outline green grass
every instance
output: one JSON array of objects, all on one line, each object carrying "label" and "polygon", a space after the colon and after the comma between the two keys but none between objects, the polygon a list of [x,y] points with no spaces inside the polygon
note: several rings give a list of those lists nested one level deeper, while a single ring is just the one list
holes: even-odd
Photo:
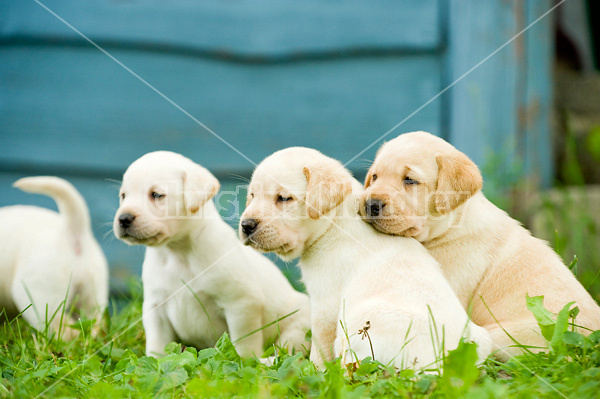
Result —
[{"label": "green grass", "polygon": [[412,370],[397,371],[365,358],[358,366],[342,369],[339,364],[332,363],[323,371],[317,371],[308,359],[299,354],[278,357],[274,365],[267,367],[255,359],[240,359],[226,334],[214,348],[198,350],[173,343],[167,347],[167,355],[159,360],[144,356],[144,335],[141,323],[141,290],[137,287],[133,289],[133,298],[118,309],[113,304],[112,317],[106,315],[100,335],[94,340],[89,334],[89,323],[81,323],[82,335],[72,342],[61,342],[50,336],[35,331],[18,318],[0,328],[0,396],[21,398],[40,397],[143,398],[234,397],[320,397],[327,398],[350,397],[455,398],[537,398],[544,397],[595,398],[600,390],[600,331],[585,337],[570,330],[568,322],[574,311],[567,306],[557,317],[547,314],[541,305],[541,298],[530,298],[530,307],[538,317],[551,349],[548,353],[523,355],[504,364],[490,359],[477,367],[474,344],[463,343],[444,359],[444,373],[416,374]]},{"label": "green grass", "polygon": [[541,207],[538,213],[538,222],[543,229],[544,234],[543,238],[549,241],[553,248],[570,267],[584,287],[589,291],[596,301],[600,301],[600,252],[597,247],[600,242],[600,219],[590,214],[589,199],[585,198],[583,188],[579,193],[572,188],[568,190],[555,190],[554,195],[546,195],[541,197]]}]

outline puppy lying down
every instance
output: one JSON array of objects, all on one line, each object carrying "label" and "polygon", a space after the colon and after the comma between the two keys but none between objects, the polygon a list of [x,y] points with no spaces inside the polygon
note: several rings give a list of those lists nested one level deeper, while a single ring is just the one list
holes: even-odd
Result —
[{"label": "puppy lying down", "polygon": [[0,208],[1,223],[0,236],[0,307],[5,309],[10,319],[31,305],[23,314],[23,318],[37,330],[43,331],[48,323],[51,331],[64,333],[61,337],[67,339],[77,336],[77,330],[66,327],[76,322],[76,314],[98,319],[108,303],[108,269],[106,259],[91,230],[90,215],[84,199],[70,183],[57,177],[42,176],[23,178],[14,183],[15,187],[27,192],[47,195],[53,198],[57,204],[59,212],[39,207],[19,205]]},{"label": "puppy lying down", "polygon": [[441,264],[443,272],[465,308],[472,307],[471,320],[489,331],[499,358],[505,361],[509,356],[522,353],[521,349],[515,346],[513,339],[522,344],[545,348],[546,344],[535,319],[526,306],[526,296],[544,295],[544,304],[551,312],[558,313],[567,302],[575,301],[580,310],[576,323],[592,330],[600,329],[600,308],[547,243],[534,237],[514,219],[488,201],[481,192],[482,178],[477,166],[464,154],[442,139],[425,132],[414,132],[401,135],[382,146],[367,176],[360,212],[376,229],[387,234],[413,237],[420,241]]},{"label": "puppy lying down", "polygon": [[[209,171],[181,155],[171,152],[162,151],[146,154],[134,162],[125,172],[120,193],[120,206],[114,219],[114,232],[117,237],[129,244],[147,245],[142,275],[144,288],[143,321],[146,334],[146,351],[148,355],[161,355],[169,342],[179,340],[200,348],[213,346],[221,335],[227,330],[240,356],[261,356],[266,345],[276,340],[277,344],[302,351],[307,350],[310,344],[304,340],[310,324],[309,301],[306,295],[295,291],[279,269],[263,255],[241,244],[234,230],[222,220],[211,198],[219,191],[219,182]],[[260,329],[270,323],[269,327]]]},{"label": "puppy lying down", "polygon": [[347,363],[372,356],[369,341],[359,336],[358,331],[371,324],[368,330],[375,360],[401,368],[419,369],[438,366],[444,350],[454,350],[463,336],[477,343],[480,359],[490,354],[490,341],[485,330],[472,324],[454,293],[442,275],[439,265],[416,240],[380,234],[358,217],[358,205],[362,187],[341,164],[313,149],[295,147],[279,151],[265,159],[255,170],[249,188],[248,205],[241,218],[240,235],[245,243],[264,251],[273,251],[286,260],[300,257],[300,266],[311,302],[313,349],[310,357],[318,366],[339,356]]}]

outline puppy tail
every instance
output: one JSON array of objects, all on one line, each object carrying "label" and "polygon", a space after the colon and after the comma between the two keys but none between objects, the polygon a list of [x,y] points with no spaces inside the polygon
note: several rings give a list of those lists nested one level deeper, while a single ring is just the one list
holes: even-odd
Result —
[{"label": "puppy tail", "polygon": [[12,185],[26,192],[46,195],[54,199],[61,215],[66,221],[68,227],[72,233],[78,236],[90,230],[91,222],[88,208],[84,199],[71,183],[61,178],[50,176],[39,176],[35,177],[28,177],[20,179]]}]

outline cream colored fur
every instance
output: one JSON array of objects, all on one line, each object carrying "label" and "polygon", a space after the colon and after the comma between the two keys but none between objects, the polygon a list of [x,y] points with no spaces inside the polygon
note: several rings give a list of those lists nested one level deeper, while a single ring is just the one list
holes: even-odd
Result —
[{"label": "cream colored fur", "polygon": [[89,211],[84,199],[70,183],[57,177],[42,176],[19,179],[14,185],[24,191],[51,196],[60,208],[58,213],[45,208],[18,205],[0,208],[0,219],[2,223],[0,234],[0,307],[6,309],[9,319],[30,306],[23,314],[23,318],[33,327],[43,331],[48,323],[51,331],[56,333],[60,330],[64,333],[63,338],[72,338],[78,335],[77,330],[67,327],[78,321],[70,312],[71,308],[85,317],[99,319],[108,302],[108,269],[106,259],[91,230]]},{"label": "cream colored fur", "polygon": [[483,359],[490,353],[491,343],[485,330],[470,323],[465,311],[440,271],[439,265],[415,239],[382,235],[360,219],[357,209],[362,187],[340,163],[312,149],[296,147],[279,151],[270,156],[255,169],[249,188],[249,202],[240,220],[253,220],[258,223],[256,231],[249,235],[240,227],[240,236],[247,244],[264,251],[273,251],[285,259],[300,257],[300,267],[311,300],[313,349],[310,358],[319,367],[341,355],[345,364],[372,356],[368,339],[360,336],[357,332],[370,323],[368,331],[376,360],[402,368],[418,369],[438,366],[443,353],[442,342],[446,350],[454,349],[463,335],[479,344],[479,354]]},{"label": "cream colored fur", "polygon": [[[146,354],[155,356],[163,354],[165,345],[172,341],[182,341],[200,348],[213,346],[221,335],[227,331],[241,356],[261,356],[267,344],[274,341],[279,345],[303,351],[311,346],[304,338],[311,322],[308,296],[294,290],[277,266],[261,254],[241,244],[234,230],[222,220],[212,200],[219,189],[219,182],[209,171],[181,155],[171,152],[161,151],[147,154],[134,162],[125,172],[120,192],[121,200],[114,222],[115,235],[126,243],[147,245],[142,275],[144,287],[143,322],[146,333]],[[118,218],[127,214],[134,216],[129,226],[123,226]],[[297,311],[298,312],[262,330],[264,326]]]},{"label": "cream colored fur", "polygon": [[[465,308],[471,308],[471,320],[489,331],[500,359],[522,353],[503,329],[521,344],[544,348],[546,344],[531,313],[526,306],[526,295],[533,296],[544,295],[544,305],[555,314],[568,302],[575,301],[580,310],[576,323],[594,330],[600,329],[600,308],[547,243],[534,237],[514,219],[488,201],[481,192],[482,178],[475,164],[465,155],[443,140],[425,132],[414,132],[401,135],[382,146],[367,176],[361,207],[362,216],[379,230],[387,234],[413,237],[420,241],[441,264],[443,272]],[[379,217],[369,217],[365,205],[368,199],[381,201],[385,204]]]}]

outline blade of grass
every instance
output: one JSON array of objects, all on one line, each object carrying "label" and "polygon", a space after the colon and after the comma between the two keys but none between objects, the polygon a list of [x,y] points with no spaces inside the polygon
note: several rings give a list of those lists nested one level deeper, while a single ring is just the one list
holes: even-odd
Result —
[{"label": "blade of grass", "polygon": [[269,327],[293,315],[299,311],[301,309],[298,309],[280,318],[278,318],[272,322],[269,323],[249,333],[244,335],[233,342],[234,344],[252,335]]}]

